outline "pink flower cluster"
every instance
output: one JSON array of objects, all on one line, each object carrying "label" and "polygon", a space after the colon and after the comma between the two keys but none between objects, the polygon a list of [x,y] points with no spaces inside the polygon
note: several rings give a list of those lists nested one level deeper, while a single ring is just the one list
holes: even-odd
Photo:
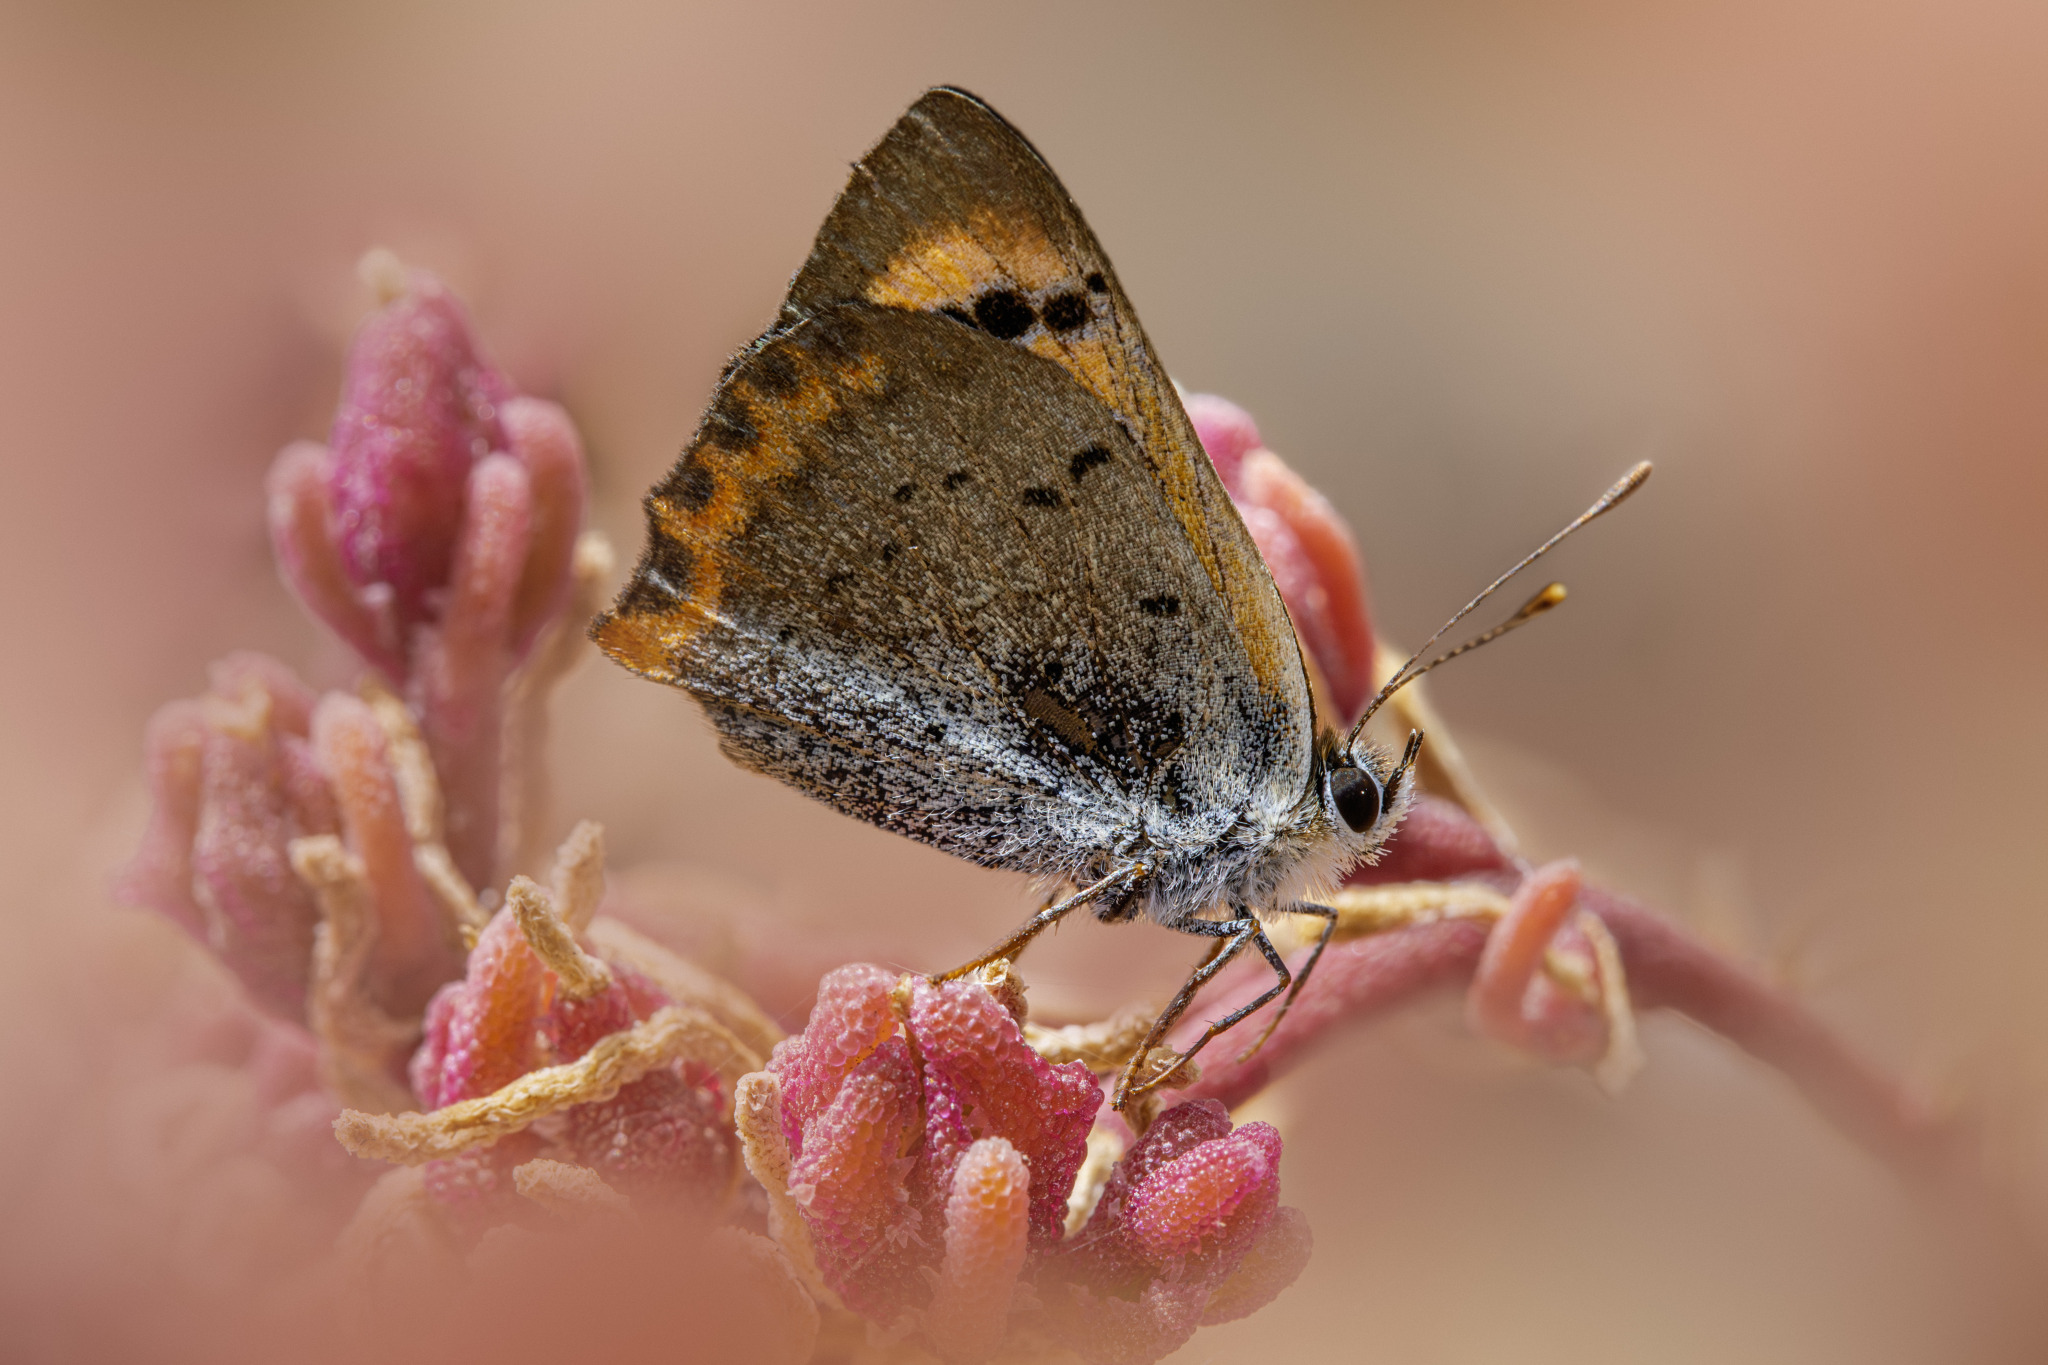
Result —
[{"label": "pink flower cluster", "polygon": [[[544,1133],[532,1128],[425,1166],[426,1186],[459,1228],[472,1233],[511,1219],[518,1209],[512,1171],[536,1157],[570,1162],[592,1171],[618,1192],[656,1203],[705,1200],[728,1188],[734,1169],[735,1145],[719,1076],[701,1065],[660,1068],[623,1086],[614,1097],[573,1106]],[[576,1061],[602,1039],[632,1027],[674,1001],[656,983],[627,965],[610,965],[598,990],[580,997],[537,955],[509,907],[495,915],[470,954],[465,978],[441,989],[427,1009],[424,1041],[410,1063],[411,1086],[425,1108],[435,1109],[492,1094],[538,1068]]]},{"label": "pink flower cluster", "polygon": [[120,886],[125,900],[159,910],[203,941],[276,1017],[318,1025],[316,932],[323,918],[317,881],[294,863],[294,847],[320,837],[339,839],[370,920],[351,928],[364,960],[351,963],[347,994],[396,1021],[415,1018],[435,989],[463,971],[462,937],[482,919],[474,897],[501,876],[500,788],[506,781],[506,682],[568,603],[584,482],[581,447],[565,414],[552,403],[520,396],[480,355],[462,308],[432,276],[387,265],[388,300],[364,326],[351,349],[331,448],[302,443],[282,452],[271,475],[272,532],[285,578],[309,607],[403,694],[397,711],[370,692],[317,694],[280,662],[240,652],[215,665],[206,697],[168,704],[152,722],[147,743],[154,818]]},{"label": "pink flower cluster", "polygon": [[[676,1263],[775,1305],[758,1359],[808,1359],[822,1327],[815,1305],[957,1365],[1058,1346],[1105,1365],[1158,1361],[1206,1325],[1249,1315],[1297,1279],[1311,1251],[1306,1219],[1279,1204],[1280,1134],[1227,1115],[1334,1030],[1433,989],[1463,986],[1476,1030],[1545,1059],[1610,1067],[1632,1041],[1629,1004],[1680,1008],[1790,1073],[1842,1125],[1903,1166],[1948,1168],[1953,1137],[1792,1003],[1642,909],[1582,882],[1573,863],[1529,869],[1464,804],[1421,798],[1379,863],[1336,894],[1344,932],[1262,1051],[1212,1064],[1136,1137],[1109,1113],[1088,1062],[1045,1059],[1022,1030],[1022,987],[1005,974],[939,985],[860,964],[827,974],[805,1032],[787,1040],[739,990],[600,919],[602,848],[591,826],[562,846],[552,895],[519,877],[497,892],[516,856],[533,861],[539,704],[570,614],[585,483],[580,445],[561,409],[521,395],[483,358],[461,308],[438,281],[385,260],[373,269],[386,298],[353,347],[331,444],[290,447],[271,473],[271,528],[286,580],[383,681],[319,695],[274,659],[237,653],[215,666],[206,696],[165,706],[148,733],[153,818],[122,889],[180,924],[228,966],[268,1018],[244,1013],[218,1059],[243,1066],[267,1118],[242,1124],[235,1151],[355,1193],[339,1148],[311,1143],[340,1107],[350,1149],[409,1164],[365,1198],[349,1236],[404,1274],[391,1249],[505,1253],[535,1210],[681,1209],[693,1227],[761,1211],[732,1195],[742,1154],[765,1194],[770,1241],[732,1227],[686,1244],[643,1220],[556,1221],[617,1244],[562,1319],[587,1344],[615,1263],[651,1287]],[[1377,680],[1362,568],[1343,521],[1264,444],[1241,408],[1198,394],[1189,414],[1276,579],[1334,715],[1358,712]],[[734,1302],[712,1298],[657,1310],[710,1341]],[[1246,974],[1221,982],[1197,1015],[1216,1017],[1266,986]],[[569,1283],[549,1242],[536,1284]]]},{"label": "pink flower cluster", "polygon": [[1015,1332],[1036,1333],[1103,1363],[1155,1361],[1184,1343],[1200,1324],[1243,1316],[1276,1295],[1305,1265],[1309,1241],[1299,1213],[1278,1208],[1279,1134],[1263,1123],[1233,1129],[1221,1105],[1186,1104],[1160,1117],[1111,1170],[1092,1213],[1072,1237],[1062,1233],[1103,1094],[1084,1063],[1050,1064],[1033,1051],[1003,999],[979,982],[932,983],[859,964],[827,975],[805,1032],[778,1045],[766,1076],[777,1096],[783,1160],[753,1158],[757,1170],[782,1168],[803,1228],[799,1236],[827,1287],[850,1309],[900,1335],[915,1336],[950,1362],[985,1361]]},{"label": "pink flower cluster", "polygon": [[1233,1127],[1224,1106],[1210,1099],[1184,1101],[1161,1114],[1112,1169],[1092,1215],[1043,1273],[1038,1289],[1048,1305],[1048,1333],[1092,1361],[1149,1362],[1187,1342],[1197,1327],[1237,1320],[1263,1307],[1300,1276],[1313,1245],[1304,1213],[1278,1204],[1281,1135],[1267,1123],[1255,1122]]},{"label": "pink flower cluster", "polygon": [[413,705],[447,798],[447,844],[458,869],[475,885],[489,885],[499,870],[498,786],[505,682],[567,603],[585,496],[584,460],[577,432],[559,405],[522,395],[482,356],[462,306],[434,276],[374,255],[366,262],[388,299],[355,338],[329,445],[301,442],[282,452],[270,475],[270,527],[281,570],[301,600]]}]

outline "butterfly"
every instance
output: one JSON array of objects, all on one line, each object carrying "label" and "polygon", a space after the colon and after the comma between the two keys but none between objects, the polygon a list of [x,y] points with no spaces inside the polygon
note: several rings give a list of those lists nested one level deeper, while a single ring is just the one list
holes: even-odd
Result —
[{"label": "butterfly", "polygon": [[[725,755],[858,818],[972,860],[1071,887],[996,948],[946,977],[1015,956],[1039,933],[1083,905],[1108,922],[1147,918],[1213,945],[1120,1077],[1112,1102],[1121,1109],[1223,1031],[1307,980],[1336,920],[1311,897],[1381,849],[1409,806],[1419,732],[1400,755],[1320,723],[1288,613],[1095,236],[1046,162],[1020,133],[973,94],[943,87],[926,92],[855,166],[771,327],[731,362],[682,458],[646,498],[647,543],[632,577],[590,632],[604,652],[636,673],[690,691],[718,732]],[[1275,972],[1272,990],[1209,1026],[1179,1058],[1141,1078],[1139,1068],[1209,979],[1251,947]],[[1324,932],[1300,971],[1290,972],[1262,923],[1280,912],[1321,916]]]}]

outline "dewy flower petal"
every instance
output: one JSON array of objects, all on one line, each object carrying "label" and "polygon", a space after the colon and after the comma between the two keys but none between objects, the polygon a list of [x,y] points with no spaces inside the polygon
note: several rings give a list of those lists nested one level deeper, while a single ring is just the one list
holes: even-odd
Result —
[{"label": "dewy flower petal", "polygon": [[1002,1341],[1018,1279],[1025,1261],[1030,1231],[1030,1170],[1023,1156],[1006,1139],[995,1137],[975,1141],[955,1166],[945,1210],[945,1249],[924,1330],[939,1354],[949,1362],[980,1362],[992,1356]]},{"label": "dewy flower petal", "polygon": [[781,1096],[780,1108],[785,1136],[793,1151],[801,1150],[806,1125],[831,1102],[845,1076],[897,1028],[890,996],[897,976],[880,967],[859,963],[834,970],[821,980],[809,1023],[803,1031],[776,1044],[769,1070],[776,1076]]},{"label": "dewy flower petal", "polygon": [[450,918],[418,872],[385,730],[368,704],[342,693],[328,693],[314,710],[311,729],[314,750],[332,785],[349,849],[363,864],[377,909],[378,932],[367,982],[380,1007],[399,1019],[416,1015],[436,989],[461,973],[463,960]]},{"label": "dewy flower petal", "polygon": [[198,701],[182,700],[165,704],[151,717],[145,735],[145,771],[152,801],[151,815],[138,850],[119,877],[116,893],[123,903],[156,910],[202,940],[205,935],[205,916],[193,896],[191,853],[199,818],[201,769],[207,730],[204,708]]},{"label": "dewy flower petal", "polygon": [[1245,409],[1217,395],[1196,393],[1185,395],[1184,406],[1198,437],[1226,488],[1235,500],[1240,494],[1242,461],[1248,452],[1265,447],[1253,418]]},{"label": "dewy flower petal", "polygon": [[351,580],[334,537],[332,509],[328,486],[333,457],[327,446],[299,440],[280,452],[266,479],[269,530],[280,573],[299,601],[366,661],[396,681],[406,675],[406,644],[393,614],[388,590],[359,589]]},{"label": "dewy flower petal", "polygon": [[925,1245],[922,1217],[911,1202],[909,1182],[920,1116],[918,1076],[907,1045],[892,1038],[851,1070],[824,1109],[805,1124],[802,1147],[791,1168],[791,1188],[809,1228],[822,1274],[849,1307],[886,1326],[897,1318],[919,1287],[914,1271]]},{"label": "dewy flower petal", "polygon": [[1083,1062],[1049,1065],[1028,1046],[1015,1020],[983,985],[965,980],[935,986],[919,979],[913,983],[909,1028],[924,1064],[928,1106],[927,1153],[934,1181],[950,1186],[953,1163],[962,1158],[967,1142],[998,1135],[1014,1145],[1032,1169],[1031,1226],[1034,1246],[1057,1242],[1064,1220],[1066,1200],[1086,1153],[1086,1138],[1103,1098],[1092,1074]]},{"label": "dewy flower petal", "polygon": [[1279,1132],[1266,1123],[1248,1123],[1226,1136],[1202,1143],[1155,1170],[1136,1186],[1124,1208],[1123,1235],[1140,1256],[1157,1267],[1176,1270],[1189,1259],[1199,1259],[1228,1273],[1263,1232],[1278,1205]]},{"label": "dewy flower petal", "polygon": [[584,452],[577,432],[560,405],[520,395],[507,401],[500,410],[511,456],[521,464],[530,482],[533,509],[528,552],[512,605],[510,647],[515,656],[524,656],[543,627],[563,609],[573,586],[572,566],[586,496]]},{"label": "dewy flower petal", "polygon": [[442,988],[427,1008],[425,1040],[411,1063],[412,1088],[428,1110],[492,1093],[542,1064],[536,1045],[546,970],[521,933],[514,916],[501,910],[485,928],[470,954],[465,977]]}]

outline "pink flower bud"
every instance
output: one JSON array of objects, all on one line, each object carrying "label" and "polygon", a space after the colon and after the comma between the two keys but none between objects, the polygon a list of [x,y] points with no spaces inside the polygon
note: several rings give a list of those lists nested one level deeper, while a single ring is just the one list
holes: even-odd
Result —
[{"label": "pink flower bud", "polygon": [[302,1023],[318,911],[289,864],[291,840],[336,829],[335,806],[319,773],[308,740],[312,695],[283,665],[263,655],[240,652],[214,665],[211,691],[197,702],[171,703],[154,718],[147,738],[155,809],[141,849],[122,877],[120,892],[126,900],[164,912],[199,938],[240,978],[258,1004],[280,1018]]},{"label": "pink flower bud", "polygon": [[969,1145],[982,1138],[1002,1136],[1021,1154],[1031,1169],[1030,1227],[1033,1245],[1049,1245],[1059,1239],[1066,1199],[1085,1154],[1087,1135],[1102,1101],[1101,1091],[1084,1063],[1049,1064],[1027,1045],[1017,1023],[990,992],[978,983],[958,981],[935,986],[919,979],[912,984],[909,1029],[924,1063],[927,1113],[926,1154],[935,1183],[950,1185],[955,1166]]},{"label": "pink flower bud", "polygon": [[[364,323],[351,347],[329,446],[300,442],[281,454],[270,479],[272,533],[283,573],[302,600],[370,662],[402,685],[409,680],[424,631],[462,636],[455,667],[473,673],[494,670],[493,685],[526,654],[540,631],[565,605],[585,495],[583,454],[575,431],[558,405],[519,395],[483,355],[465,309],[438,279],[424,270],[405,271],[391,263],[397,293]],[[480,494],[475,474],[494,455],[509,465]]]},{"label": "pink flower bud", "polygon": [[426,1010],[425,1037],[410,1066],[410,1079],[415,1094],[429,1110],[493,1092],[543,1063],[536,1046],[548,970],[529,946],[513,915],[500,911],[483,930],[470,953],[464,978],[441,988]]},{"label": "pink flower bud", "polygon": [[1214,1100],[1193,1100],[1162,1113],[1116,1165],[1085,1228],[1060,1251],[1042,1288],[1048,1295],[1047,1325],[1054,1336],[1087,1358],[1105,1365],[1155,1361],[1182,1345],[1204,1321],[1228,1321],[1267,1302],[1295,1278],[1306,1264],[1307,1226],[1297,1211],[1278,1208],[1281,1137],[1269,1124],[1253,1123],[1233,1128],[1225,1108]]},{"label": "pink flower bud", "polygon": [[[1019,1305],[1043,1304],[1037,1323],[1092,1362],[1150,1362],[1177,1349],[1212,1311],[1219,1322],[1257,1307],[1289,1284],[1305,1262],[1308,1240],[1298,1217],[1277,1214],[1279,1134],[1265,1124],[1236,1128],[1215,1102],[1183,1104],[1161,1116],[1113,1170],[1088,1225],[1073,1239],[1062,1238],[1064,1215],[1103,1095],[1084,1063],[1050,1064],[1030,1048],[1005,1001],[976,980],[934,984],[863,964],[828,974],[805,1032],[779,1043],[769,1067],[789,1155],[787,1189],[819,1273],[850,1310],[889,1330],[921,1330],[927,1346],[957,1365],[986,1360],[1000,1350]],[[758,1173],[783,1161],[750,1159]],[[1268,1247],[1269,1228],[1285,1232]]]},{"label": "pink flower bud", "polygon": [[357,588],[382,591],[401,629],[435,618],[454,555],[470,468],[488,454],[509,449],[501,409],[515,390],[482,355],[463,306],[433,274],[415,269],[407,277],[407,289],[364,322],[351,348],[331,435],[326,487],[343,568]]},{"label": "pink flower bud", "polygon": [[585,496],[584,458],[576,431],[558,405],[519,394],[483,357],[463,307],[437,278],[383,261],[390,300],[364,324],[351,348],[330,447],[302,441],[282,451],[269,476],[269,518],[280,571],[307,607],[401,689],[429,746],[445,796],[446,843],[458,868],[474,886],[498,881],[506,684],[542,633],[568,607]]}]

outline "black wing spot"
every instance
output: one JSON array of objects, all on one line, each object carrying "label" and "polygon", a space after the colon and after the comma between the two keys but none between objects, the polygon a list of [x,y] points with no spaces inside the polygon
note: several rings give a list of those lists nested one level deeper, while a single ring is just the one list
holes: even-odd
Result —
[{"label": "black wing spot", "polygon": [[1138,607],[1146,614],[1157,617],[1168,617],[1177,615],[1181,607],[1180,599],[1176,595],[1165,594],[1138,600]]},{"label": "black wing spot", "polygon": [[1017,291],[1005,289],[984,295],[975,304],[974,312],[976,320],[985,331],[1001,340],[1014,340],[1028,330],[1036,320],[1036,315],[1030,304]]},{"label": "black wing spot", "polygon": [[1102,272],[1096,271],[1089,274],[1086,278],[1085,282],[1089,292],[1097,294],[1106,294],[1108,290],[1108,282]]},{"label": "black wing spot", "polygon": [[1080,327],[1089,320],[1091,309],[1087,296],[1079,292],[1070,290],[1053,296],[1043,305],[1041,316],[1048,327],[1059,332],[1068,332]]},{"label": "black wing spot", "polygon": [[678,506],[690,513],[701,511],[715,496],[717,485],[715,476],[704,460],[701,451],[693,447],[687,451],[668,476],[652,493],[655,498]]},{"label": "black wing spot", "polygon": [[1059,508],[1062,504],[1062,500],[1058,492],[1048,487],[1027,487],[1022,492],[1022,502],[1027,506],[1045,508]]},{"label": "black wing spot", "polygon": [[970,470],[960,469],[949,472],[945,475],[942,482],[944,487],[947,491],[954,491],[973,480],[974,475]]},{"label": "black wing spot", "polygon": [[796,364],[785,351],[767,348],[756,356],[747,375],[748,381],[764,395],[773,398],[787,397],[798,388],[800,377]]},{"label": "black wing spot", "polygon": [[942,315],[970,327],[977,326],[974,317],[964,309],[955,305],[948,305],[939,310]]},{"label": "black wing spot", "polygon": [[704,435],[723,449],[736,453],[750,450],[757,442],[759,434],[747,406],[737,393],[729,389],[720,394],[712,405],[703,422]]},{"label": "black wing spot", "polygon": [[897,487],[892,494],[894,500],[899,503],[909,503],[914,497],[918,488],[914,482],[906,482]]},{"label": "black wing spot", "polygon": [[892,540],[885,543],[880,552],[880,558],[884,564],[892,563],[900,551],[900,547],[898,543]]},{"label": "black wing spot", "polygon": [[1102,445],[1093,445],[1075,454],[1070,461],[1070,475],[1078,483],[1089,469],[1108,463],[1111,457],[1110,452]]},{"label": "black wing spot", "polygon": [[943,724],[933,723],[927,725],[924,729],[924,734],[927,740],[935,743],[943,740],[946,734],[946,728]]},{"label": "black wing spot", "polygon": [[829,592],[835,592],[854,577],[852,571],[838,571],[827,576],[824,580],[824,587]]},{"label": "black wing spot", "polygon": [[1043,676],[1050,682],[1056,684],[1062,680],[1064,675],[1064,663],[1056,658],[1047,662],[1043,668]]}]

